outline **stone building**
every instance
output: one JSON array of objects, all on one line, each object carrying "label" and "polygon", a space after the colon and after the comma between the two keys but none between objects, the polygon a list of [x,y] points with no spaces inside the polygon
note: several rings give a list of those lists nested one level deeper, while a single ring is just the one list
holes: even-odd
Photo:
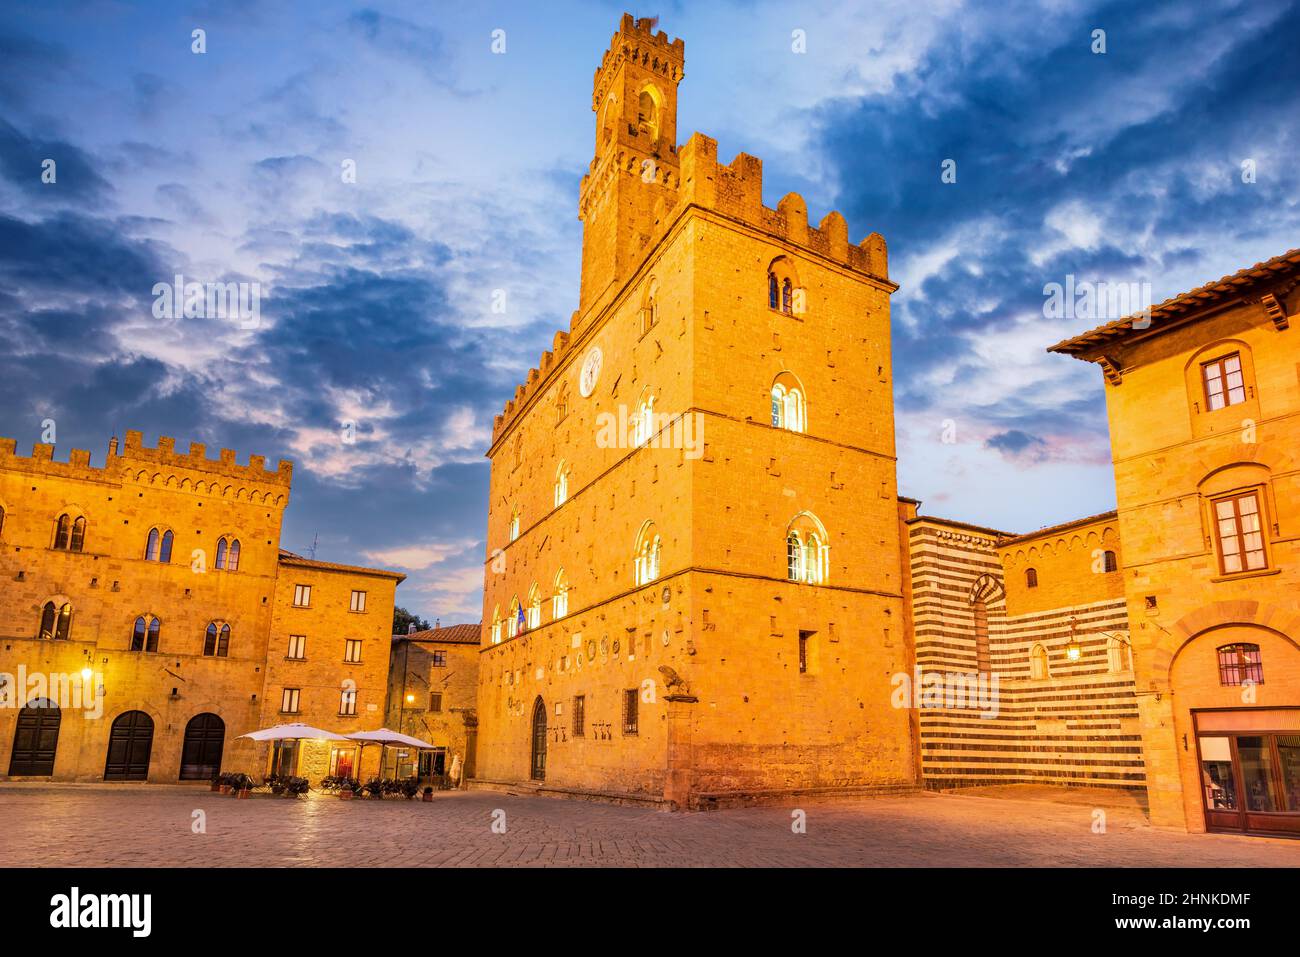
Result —
[{"label": "stone building", "polygon": [[477,701],[481,624],[457,624],[393,636],[388,682],[388,710],[385,726],[436,745],[436,750],[419,755],[390,751],[396,774],[404,777],[416,772],[421,778],[451,773],[455,757],[461,758],[461,781],[474,775],[477,732]]},{"label": "stone building", "polygon": [[[149,449],[135,431],[111,442],[104,466],[93,467],[88,452],[73,449],[67,462],[54,461],[52,445],[36,445],[30,458],[16,455],[14,439],[0,440],[0,679],[0,776],[70,780],[206,780],[216,767],[260,773],[267,765],[268,749],[237,736],[272,724],[299,721],[342,732],[374,728],[383,716],[396,573],[312,561],[279,549],[281,520],[290,495],[291,463],[267,471],[261,455],[240,466],[229,449],[211,460],[200,443],[179,454],[168,436]],[[286,766],[316,776],[350,750],[320,743],[285,753]]]},{"label": "stone building", "polygon": [[1300,250],[1294,250],[1163,302],[1146,314],[1118,320],[1051,347],[1052,351],[1096,363],[1104,373],[1124,561],[1124,590],[1133,639],[1133,653],[1152,821],[1159,825],[1256,833],[1300,833],[1300,504],[1300,376],[1300,333],[1291,322],[1300,304]]},{"label": "stone building", "polygon": [[888,278],[885,243],[877,233],[851,245],[844,217],[833,211],[811,226],[803,199],[790,193],[772,209],[762,205],[762,162],[744,153],[721,165],[714,140],[697,133],[679,147],[676,136],[677,86],[683,75],[684,45],[625,15],[594,77],[595,149],[578,201],[584,232],[579,308],[498,417],[493,429],[479,706],[478,782],[693,808],[766,796],[915,786],[909,711],[891,706],[891,675],[913,669],[904,627],[902,526],[897,515]]},{"label": "stone building", "polygon": [[[1121,571],[1122,559],[1115,513],[1094,516],[1020,535],[917,514],[917,503],[903,500],[910,547],[911,633],[920,675],[939,677],[938,692],[918,709],[920,765],[927,788],[1004,784],[1047,784],[1143,790],[1145,781]],[[986,677],[976,696],[953,694],[972,675]]]}]

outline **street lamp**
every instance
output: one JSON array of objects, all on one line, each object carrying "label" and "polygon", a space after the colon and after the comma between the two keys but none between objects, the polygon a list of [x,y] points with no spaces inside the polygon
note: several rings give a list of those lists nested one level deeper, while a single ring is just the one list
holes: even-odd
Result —
[{"label": "street lamp", "polygon": [[1078,661],[1081,655],[1081,647],[1075,636],[1076,619],[1072,616],[1069,622],[1070,636],[1065,648],[1067,659],[1071,661]]}]

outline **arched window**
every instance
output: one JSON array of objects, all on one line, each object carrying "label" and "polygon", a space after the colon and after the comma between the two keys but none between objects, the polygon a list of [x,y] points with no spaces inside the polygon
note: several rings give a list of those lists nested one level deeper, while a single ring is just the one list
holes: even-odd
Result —
[{"label": "arched window", "polygon": [[568,614],[568,586],[566,577],[563,568],[557,574],[554,580],[554,592],[552,601],[553,607],[553,619],[560,619]]},{"label": "arched window", "polygon": [[226,538],[223,536],[218,541],[217,545],[215,565],[216,569],[224,569],[226,565],[228,547]]},{"label": "arched window", "polygon": [[160,535],[157,528],[154,528],[149,531],[147,539],[145,561],[157,561],[160,542]]},{"label": "arched window", "polygon": [[203,656],[227,657],[229,648],[231,630],[229,625],[224,623],[220,625],[214,622],[208,625],[205,632]]},{"label": "arched window", "polygon": [[659,577],[661,540],[653,523],[648,521],[642,526],[637,539],[634,555],[634,579],[637,587],[654,581]]},{"label": "arched window", "polygon": [[659,317],[657,297],[658,284],[656,279],[651,278],[647,286],[640,314],[641,318],[641,333],[644,334],[656,325]]},{"label": "arched window", "polygon": [[987,674],[991,672],[991,665],[987,608],[984,598],[980,598],[975,601],[972,609],[978,671],[982,674]]},{"label": "arched window", "polygon": [[568,383],[563,383],[559,388],[556,401],[556,423],[558,424],[564,420],[567,416],[569,399],[568,394]]},{"label": "arched window", "polygon": [[160,619],[153,616],[139,616],[134,623],[130,646],[131,651],[137,651],[157,652],[161,625]]},{"label": "arched window", "polygon": [[65,640],[69,638],[72,612],[71,604],[66,602],[60,604],[52,600],[47,602],[43,605],[39,637],[45,640]]},{"label": "arched window", "polygon": [[1220,679],[1220,684],[1224,686],[1241,685],[1248,681],[1257,685],[1263,683],[1262,662],[1259,645],[1249,643],[1234,643],[1217,648]]},{"label": "arched window", "polygon": [[1042,644],[1035,644],[1031,650],[1030,659],[1030,679],[1041,680],[1050,677],[1048,657],[1046,650]]},{"label": "arched window", "polygon": [[786,539],[787,565],[787,580],[815,584],[825,583],[829,572],[829,537],[819,520],[812,513],[804,512],[796,516],[787,528]]},{"label": "arched window", "polygon": [[68,545],[71,521],[70,516],[65,513],[59,516],[57,520],[53,548],[60,549],[66,550]]},{"label": "arched window", "polygon": [[642,393],[642,397],[635,412],[633,423],[632,445],[636,447],[643,445],[650,440],[654,427],[654,413],[653,409],[655,396],[647,390]]},{"label": "arched window", "polygon": [[168,530],[163,533],[160,546],[159,561],[163,563],[170,563],[174,540],[174,536],[172,530]]},{"label": "arched window", "polygon": [[528,593],[527,624],[527,628],[530,630],[540,627],[541,621],[541,595],[539,585],[534,582]]},{"label": "arched window", "polygon": [[768,268],[768,300],[769,308],[787,314],[801,315],[804,311],[804,293],[800,286],[793,262],[788,257],[780,256],[773,260]]},{"label": "arched window", "polygon": [[521,510],[518,504],[513,509],[510,521],[508,535],[511,542],[517,540],[520,534],[521,522]]},{"label": "arched window", "polygon": [[512,599],[510,607],[510,615],[507,624],[508,632],[508,636],[512,638],[518,635],[522,630],[524,623],[524,613],[517,596]]},{"label": "arched window", "polygon": [[1035,568],[1030,568],[1025,571],[1026,588],[1034,588],[1038,587],[1038,574]]},{"label": "arched window", "polygon": [[561,460],[557,468],[554,489],[554,506],[557,508],[564,504],[567,499],[568,489],[568,479],[569,469],[565,461]]},{"label": "arched window", "polygon": [[600,117],[600,140],[601,144],[608,143],[612,138],[616,130],[618,116],[617,101],[612,95],[606,102]]},{"label": "arched window", "polygon": [[240,557],[241,547],[239,539],[233,539],[230,544],[227,556],[226,570],[233,572],[238,570]]},{"label": "arched window", "polygon": [[658,102],[652,88],[648,87],[641,92],[638,98],[638,113],[637,126],[639,131],[648,133],[652,138],[658,138]]},{"label": "arched window", "polygon": [[1115,552],[1111,550],[1105,550],[1103,557],[1103,564],[1104,572],[1116,572],[1118,569],[1117,557]]},{"label": "arched window", "polygon": [[86,519],[83,517],[78,517],[73,521],[69,549],[70,551],[79,552],[83,551],[86,528]]},{"label": "arched window", "polygon": [[802,433],[806,430],[806,409],[804,392],[796,378],[788,372],[782,372],[775,380],[771,389],[772,426]]},{"label": "arched window", "polygon": [[1107,643],[1108,671],[1112,673],[1122,673],[1132,670],[1132,663],[1131,648],[1129,642],[1117,635],[1109,635]]},{"label": "arched window", "polygon": [[3,532],[5,516],[5,509],[0,505],[0,536],[2,536]]},{"label": "arched window", "polygon": [[499,605],[494,607],[492,619],[491,632],[491,641],[493,645],[501,642],[502,638],[502,622],[500,616]]}]

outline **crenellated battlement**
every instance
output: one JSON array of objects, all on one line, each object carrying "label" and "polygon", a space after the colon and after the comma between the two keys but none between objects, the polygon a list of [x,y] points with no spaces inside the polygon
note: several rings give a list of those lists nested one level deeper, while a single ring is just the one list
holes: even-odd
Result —
[{"label": "crenellated battlement", "polygon": [[[55,461],[53,444],[35,443],[31,456],[18,455],[16,439],[0,437],[0,469],[10,469],[80,480],[116,483],[130,481],[241,499],[283,504],[292,481],[292,462],[280,460],[275,470],[267,470],[264,456],[251,454],[247,465],[238,465],[234,450],[222,449],[215,460],[207,457],[205,444],[191,442],[188,453],[176,453],[174,438],[161,436],[155,449],[144,446],[142,432],[129,430],[121,447],[115,437],[110,441],[105,464],[101,467],[92,466],[90,451],[72,448],[67,462]],[[201,473],[206,479],[177,472]]]},{"label": "crenellated battlement", "polygon": [[[827,213],[816,227],[810,226],[806,202],[798,193],[788,193],[773,210],[762,203],[762,160],[742,152],[726,165],[718,164],[716,140],[697,131],[678,152],[681,163],[681,178],[677,206],[694,204],[722,213],[773,236],[832,260],[847,268],[888,282],[887,248],[883,237],[874,231],[855,246],[849,243],[847,222],[837,210]],[[659,225],[661,231],[673,217],[668,214]],[[649,241],[657,241],[658,231]]]},{"label": "crenellated battlement", "polygon": [[613,35],[599,67],[594,71],[592,107],[595,111],[604,100],[619,65],[625,62],[633,62],[675,83],[680,81],[684,75],[684,41],[679,38],[670,40],[664,31],[654,32],[652,18],[636,18],[624,12],[617,32]]},{"label": "crenellated battlement", "polygon": [[[726,215],[770,236],[830,260],[845,268],[889,284],[887,248],[884,238],[874,231],[856,245],[849,242],[847,220],[837,211],[828,212],[815,227],[810,224],[806,201],[798,193],[788,193],[773,210],[762,203],[762,160],[742,152],[726,165],[718,163],[716,140],[698,132],[676,152],[681,161],[680,182],[672,182],[676,202],[661,201],[655,208],[653,230],[645,236],[644,251],[652,249],[675,223],[678,211],[692,204]],[[548,382],[552,368],[563,365],[569,346],[569,335],[558,331],[551,350],[543,354],[493,423],[493,443],[503,433],[534,391]],[[580,314],[574,313],[569,330],[576,329]]]}]

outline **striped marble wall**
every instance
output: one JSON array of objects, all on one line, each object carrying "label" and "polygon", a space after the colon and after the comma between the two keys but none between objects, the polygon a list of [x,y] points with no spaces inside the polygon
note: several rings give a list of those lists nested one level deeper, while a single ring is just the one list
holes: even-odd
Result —
[{"label": "striped marble wall", "polygon": [[[984,715],[972,708],[924,707],[919,713],[921,766],[927,786],[935,788],[1015,783],[1040,783],[1142,789],[1145,781],[1133,677],[1126,646],[1128,627],[1123,597],[1088,598],[1105,591],[1081,575],[1073,604],[1014,616],[1007,615],[1006,589],[998,545],[1011,537],[997,531],[924,516],[908,520],[916,661],[922,673],[980,672],[979,632],[987,629],[986,667],[997,676],[996,716]],[[1046,678],[1033,676],[1031,660],[1036,645],[1046,656]],[[1070,661],[1065,648],[1073,636],[1079,647],[1078,658]]]}]

